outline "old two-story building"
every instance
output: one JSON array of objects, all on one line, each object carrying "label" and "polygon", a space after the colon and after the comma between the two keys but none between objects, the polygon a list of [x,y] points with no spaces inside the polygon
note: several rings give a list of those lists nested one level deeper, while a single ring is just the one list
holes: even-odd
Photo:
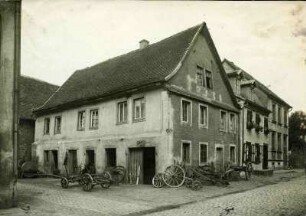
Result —
[{"label": "old two-story building", "polygon": [[241,155],[242,161],[251,161],[255,170],[282,168],[287,166],[288,158],[288,113],[291,107],[291,106],[273,92],[263,84],[257,80],[247,72],[237,66],[232,62],[224,58],[223,62],[223,66],[226,72],[238,102],[242,106],[241,115],[241,131],[242,135],[241,142]]},{"label": "old two-story building", "polygon": [[19,77],[19,87],[20,91],[19,96],[19,139],[17,151],[17,159],[22,162],[32,160],[31,153],[32,146],[33,141],[34,143],[35,122],[35,118],[32,112],[35,108],[39,107],[44,104],[44,103],[58,88],[58,86],[49,83],[30,77],[23,75]]},{"label": "old two-story building", "polygon": [[72,173],[77,172],[77,168],[82,165],[89,164],[95,167],[96,172],[102,172],[106,167],[120,165],[125,166],[128,171],[128,176],[133,182],[136,178],[137,170],[140,169],[140,183],[150,183],[155,173],[164,171],[167,166],[177,162],[183,162],[187,165],[197,166],[213,162],[216,168],[221,170],[227,161],[238,162],[239,148],[239,138],[238,123],[239,105],[232,90],[212,39],[205,23],[202,23],[151,45],[145,40],[140,41],[140,48],[136,50],[84,69],[76,71],[45,104],[35,111],[37,118],[36,123],[34,148],[39,160],[40,168],[50,172],[52,168],[64,171],[63,165],[66,154],[68,158],[68,171]]}]

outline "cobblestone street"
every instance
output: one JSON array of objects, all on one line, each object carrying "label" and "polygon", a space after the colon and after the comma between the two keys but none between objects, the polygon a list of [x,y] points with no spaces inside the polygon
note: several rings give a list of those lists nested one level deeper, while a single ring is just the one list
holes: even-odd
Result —
[{"label": "cobblestone street", "polygon": [[[84,192],[78,185],[72,185],[67,189],[62,189],[58,179],[42,178],[38,179],[21,179],[18,184],[19,207],[6,210],[0,210],[0,215],[113,215],[143,215],[147,214],[158,215],[220,215],[223,209],[232,207],[235,209],[229,213],[235,215],[282,215],[289,215],[299,209],[306,209],[306,179],[301,169],[296,171],[278,171],[271,177],[266,177],[254,176],[249,182],[244,180],[233,182],[228,187],[206,186],[200,191],[193,191],[184,187],[173,189],[167,188],[155,189],[148,185],[128,185],[112,186],[108,189],[103,189],[99,186],[95,186],[91,192]],[[247,204],[248,208],[244,208]]]},{"label": "cobblestone street", "polygon": [[249,215],[263,215],[276,216],[283,215],[281,216],[294,215],[306,215],[306,177],[301,177],[291,181],[263,187],[249,191],[225,196],[180,207],[176,209],[150,214],[151,216],[156,215],[165,215],[169,216],[174,215],[238,215],[244,216]]}]

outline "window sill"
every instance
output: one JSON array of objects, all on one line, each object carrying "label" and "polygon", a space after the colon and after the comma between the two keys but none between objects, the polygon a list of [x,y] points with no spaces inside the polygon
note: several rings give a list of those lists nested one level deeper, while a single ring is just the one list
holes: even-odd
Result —
[{"label": "window sill", "polygon": [[89,130],[97,130],[99,128],[97,127],[90,127]]},{"label": "window sill", "polygon": [[44,136],[50,136],[50,133],[46,133],[44,134],[42,135]]},{"label": "window sill", "polygon": [[84,129],[77,129],[77,131],[85,131],[85,127]]},{"label": "window sill", "polygon": [[204,166],[209,165],[208,162],[201,162],[200,161],[199,166]]},{"label": "window sill", "polygon": [[202,129],[208,129],[208,126],[206,125],[201,125],[200,123],[199,128]]},{"label": "window sill", "polygon": [[126,121],[122,121],[124,122],[117,122],[116,125],[121,125],[129,123]]},{"label": "window sill", "polygon": [[145,121],[145,118],[142,118],[138,119],[133,119],[133,123],[136,123]]},{"label": "window sill", "polygon": [[181,121],[181,125],[186,126],[190,126],[191,128],[192,124],[189,122],[185,122]]},{"label": "window sill", "polygon": [[62,133],[58,132],[56,133],[55,131],[54,135],[57,135]]},{"label": "window sill", "polygon": [[225,129],[219,129],[220,132],[227,132],[227,130]]}]

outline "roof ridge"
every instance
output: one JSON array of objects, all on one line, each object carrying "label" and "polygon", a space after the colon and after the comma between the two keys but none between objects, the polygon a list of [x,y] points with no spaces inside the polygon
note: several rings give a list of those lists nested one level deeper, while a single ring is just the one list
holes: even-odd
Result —
[{"label": "roof ridge", "polygon": [[54,84],[51,83],[37,78],[22,74],[19,76],[21,77],[34,80],[40,82],[45,83],[51,85],[55,87],[59,87],[58,88],[61,86]]},{"label": "roof ridge", "polygon": [[150,44],[146,47],[142,49],[137,48],[139,49],[132,50],[126,53],[121,54],[117,56],[112,57],[101,62],[95,64],[91,66],[88,66],[88,67],[76,70],[75,73],[87,69],[103,64],[116,59],[123,57],[123,56],[138,52],[140,52],[147,49],[155,46],[162,42],[164,42],[171,39],[192,29],[198,27],[200,27],[203,23],[200,24],[196,25],[184,30],[177,33],[173,35],[171,35],[154,43]]}]

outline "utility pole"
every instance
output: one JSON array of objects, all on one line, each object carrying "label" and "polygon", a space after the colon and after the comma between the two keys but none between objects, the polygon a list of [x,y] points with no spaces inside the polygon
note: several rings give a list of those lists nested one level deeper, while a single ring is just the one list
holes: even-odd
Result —
[{"label": "utility pole", "polygon": [[0,0],[0,208],[9,208],[15,206],[17,201],[17,192],[16,188],[17,180],[17,152],[18,130],[18,104],[19,92],[18,79],[20,75],[20,45],[21,23],[21,0]]}]

